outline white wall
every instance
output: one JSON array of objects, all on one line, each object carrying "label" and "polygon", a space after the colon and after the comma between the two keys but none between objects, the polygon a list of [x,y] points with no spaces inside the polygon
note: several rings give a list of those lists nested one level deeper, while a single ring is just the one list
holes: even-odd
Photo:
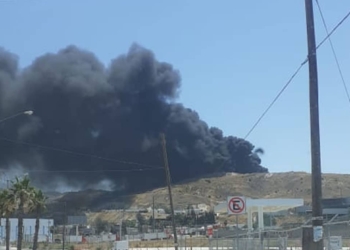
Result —
[{"label": "white wall", "polygon": [[68,235],[66,235],[66,238],[65,238],[67,242],[72,243],[81,243],[82,241],[82,236]]},{"label": "white wall", "polygon": [[[39,224],[39,235],[47,235],[50,240],[52,239],[50,232],[50,227],[54,225],[54,220],[52,219],[40,219]],[[24,228],[24,232],[23,230],[24,235],[34,235],[35,231],[35,219],[24,219],[23,222]],[[18,219],[16,218],[10,218],[10,238],[11,242],[16,241],[17,239],[18,233]],[[2,218],[1,217],[0,236],[1,239],[5,239],[6,235],[6,231],[5,227],[6,223],[6,219]]]}]

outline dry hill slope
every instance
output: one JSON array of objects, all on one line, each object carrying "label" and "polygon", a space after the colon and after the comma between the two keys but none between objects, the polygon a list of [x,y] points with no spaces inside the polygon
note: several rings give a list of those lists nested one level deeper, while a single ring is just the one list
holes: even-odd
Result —
[{"label": "dry hill slope", "polygon": [[[190,204],[196,204],[203,203],[214,206],[217,202],[224,201],[228,195],[242,195],[253,198],[302,198],[309,204],[311,197],[311,175],[303,172],[289,172],[287,173],[259,174],[227,174],[221,177],[202,178],[173,186],[173,193],[175,206],[177,209],[186,207]],[[350,175],[330,174],[323,174],[323,196],[326,198],[331,198],[343,196],[350,196]],[[136,207],[143,208],[150,207],[152,202],[152,196],[154,196],[156,207],[169,207],[167,188],[161,188],[146,193],[134,195],[129,201],[126,207]],[[110,211],[103,213],[89,213],[90,222],[98,216],[106,217],[110,221],[117,221],[121,219],[122,214]],[[118,196],[114,198],[118,201]]]},{"label": "dry hill slope", "polygon": [[[253,198],[302,198],[308,203],[311,198],[311,175],[303,172],[290,172],[286,173],[254,174],[230,174],[220,177],[206,178],[177,185],[173,187],[174,202],[177,208],[183,207],[192,204],[204,203],[213,205],[218,202],[225,200],[227,196],[234,195],[242,195]],[[350,175],[330,174],[323,174],[323,197],[330,198],[344,196],[350,196]],[[140,207],[146,207],[151,205],[152,197],[154,194],[157,206],[168,206],[167,189],[158,189],[142,194],[135,195],[133,199],[132,205]]]}]

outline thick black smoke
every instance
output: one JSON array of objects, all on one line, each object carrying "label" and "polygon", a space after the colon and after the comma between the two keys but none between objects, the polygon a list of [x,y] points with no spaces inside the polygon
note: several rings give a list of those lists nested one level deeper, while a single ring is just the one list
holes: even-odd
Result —
[{"label": "thick black smoke", "polygon": [[[208,127],[196,112],[176,102],[181,80],[180,75],[170,64],[157,61],[151,51],[134,44],[126,54],[115,58],[107,69],[94,54],[71,45],[55,54],[46,54],[38,58],[28,67],[20,72],[18,68],[18,57],[4,50],[0,50],[0,119],[24,110],[34,110],[35,115],[30,117],[24,115],[0,124],[0,163],[2,169],[12,169],[19,165],[27,170],[37,183],[52,185],[59,180],[64,180],[71,185],[92,186],[104,180],[111,180],[117,188],[124,186],[131,191],[135,191],[164,184],[164,171],[157,169],[142,171],[128,171],[136,169],[145,169],[151,167],[121,163],[75,154],[6,141],[2,138],[87,154],[156,166],[162,166],[162,158],[159,137],[159,132],[165,132],[172,178],[174,182],[219,171],[231,171],[240,173],[263,172],[268,171],[261,166],[259,157],[253,152],[254,146],[247,141],[232,136],[224,137],[221,129]],[[34,172],[38,170],[48,170],[53,172]],[[127,170],[113,173],[109,170]]]}]

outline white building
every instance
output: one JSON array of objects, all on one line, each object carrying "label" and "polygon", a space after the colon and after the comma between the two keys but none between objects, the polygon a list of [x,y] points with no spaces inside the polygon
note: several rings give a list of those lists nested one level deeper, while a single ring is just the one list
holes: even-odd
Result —
[{"label": "white building", "polygon": [[209,211],[209,206],[208,206],[205,204],[199,204],[197,205],[198,209],[199,209],[204,213]]},{"label": "white building", "polygon": [[[39,224],[39,237],[38,241],[40,242],[47,241],[51,241],[52,237],[51,232],[50,234],[50,229],[54,224],[54,220],[52,219],[40,219]],[[32,241],[35,231],[35,219],[23,219],[23,230],[24,240],[27,241]],[[10,241],[12,242],[17,240],[18,234],[18,219],[16,218],[10,218]],[[6,223],[6,219],[2,218],[0,220],[1,224],[0,229],[0,235],[1,241],[4,241],[6,236],[6,231],[5,227]]]},{"label": "white building", "polygon": [[[155,208],[154,211],[155,213],[160,214],[165,214],[165,210],[162,208]],[[153,209],[154,208],[151,207],[147,208],[147,212],[150,213],[154,212],[153,211]]]}]

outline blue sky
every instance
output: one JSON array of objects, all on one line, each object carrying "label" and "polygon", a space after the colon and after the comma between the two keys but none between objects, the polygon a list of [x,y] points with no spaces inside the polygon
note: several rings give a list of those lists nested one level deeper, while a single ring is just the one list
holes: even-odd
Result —
[{"label": "blue sky", "polygon": [[[196,110],[209,125],[221,128],[226,135],[244,136],[306,56],[307,50],[304,1],[286,0],[253,1],[253,0],[240,1],[224,0],[217,1],[201,0],[178,0],[174,1],[148,0],[106,0],[102,1],[92,0],[8,1],[4,0],[0,2],[0,26],[1,34],[0,45],[20,56],[21,67],[27,66],[36,57],[48,52],[55,52],[71,43],[94,52],[105,64],[118,55],[126,52],[132,43],[136,42],[154,51],[159,60],[171,63],[182,73],[182,86],[180,99],[185,105]],[[309,109],[308,104],[308,74],[307,64],[248,139],[255,145],[264,148],[266,152],[263,158],[263,164],[273,172],[296,171],[310,171]],[[318,51],[320,98],[322,168],[324,172],[346,173],[349,166],[347,155],[350,151],[350,108],[328,41]],[[345,79],[350,89],[350,18],[339,29],[332,38]],[[335,26],[350,10],[350,1],[320,1],[329,29]],[[315,4],[315,15],[317,42],[326,35]]]}]

